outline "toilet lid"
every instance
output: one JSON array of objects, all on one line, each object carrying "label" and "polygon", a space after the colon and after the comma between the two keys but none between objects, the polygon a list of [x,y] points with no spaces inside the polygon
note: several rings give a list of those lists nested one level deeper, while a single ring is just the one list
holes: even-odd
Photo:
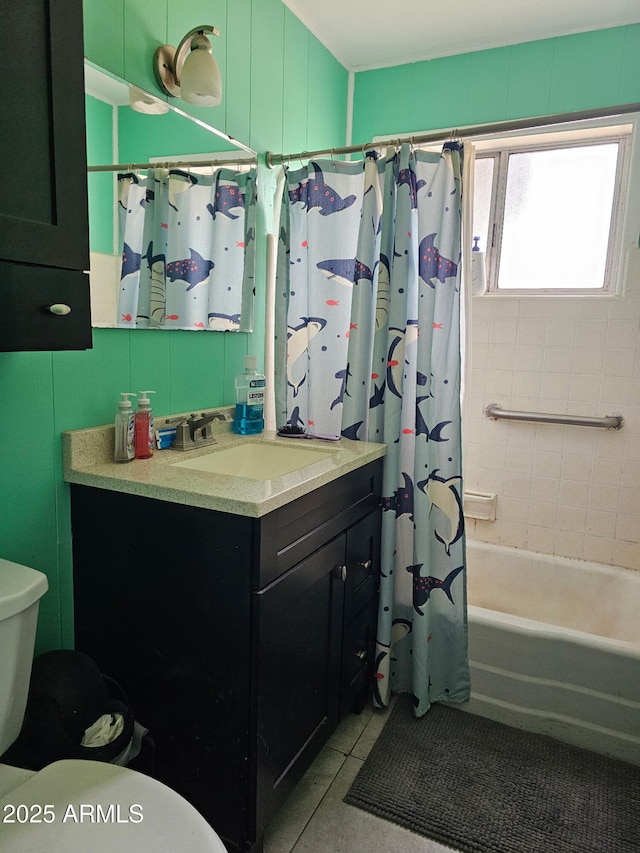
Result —
[{"label": "toilet lid", "polygon": [[63,760],[52,763],[0,798],[0,850],[4,853],[32,853],[45,850],[49,853],[129,853],[175,853],[182,850],[192,853],[228,853],[217,835],[196,809],[174,791],[156,780],[135,771],[112,764],[80,760]]}]

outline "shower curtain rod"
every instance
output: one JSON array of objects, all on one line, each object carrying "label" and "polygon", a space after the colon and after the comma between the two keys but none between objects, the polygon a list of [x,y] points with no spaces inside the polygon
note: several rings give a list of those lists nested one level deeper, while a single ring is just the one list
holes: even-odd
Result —
[{"label": "shower curtain rod", "polygon": [[640,102],[622,105],[522,119],[475,125],[449,131],[439,131],[416,135],[403,135],[375,142],[311,151],[305,151],[292,154],[278,154],[267,152],[266,163],[270,168],[294,160],[306,160],[326,154],[337,155],[356,153],[364,154],[367,149],[378,149],[385,146],[407,142],[414,144],[444,141],[448,138],[462,139],[481,135],[529,129],[557,124],[624,115],[640,111]]},{"label": "shower curtain rod", "polygon": [[108,172],[119,171],[123,172],[134,171],[142,171],[155,168],[198,167],[228,166],[230,167],[248,165],[256,165],[258,158],[241,158],[237,160],[216,159],[207,161],[195,160],[173,161],[166,161],[151,163],[139,163],[117,164],[87,166],[87,172]]}]

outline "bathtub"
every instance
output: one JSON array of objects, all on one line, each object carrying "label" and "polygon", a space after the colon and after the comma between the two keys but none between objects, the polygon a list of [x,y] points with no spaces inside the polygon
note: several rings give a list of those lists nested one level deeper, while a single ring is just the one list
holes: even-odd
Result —
[{"label": "bathtub", "polygon": [[640,765],[640,572],[467,540],[468,615],[471,698],[463,709],[525,730],[543,733],[572,744]]}]

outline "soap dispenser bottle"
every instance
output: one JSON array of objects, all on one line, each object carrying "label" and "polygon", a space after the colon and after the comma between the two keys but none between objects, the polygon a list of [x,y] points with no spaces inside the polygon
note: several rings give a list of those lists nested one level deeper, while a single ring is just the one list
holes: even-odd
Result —
[{"label": "soap dispenser bottle", "polygon": [[155,440],[153,414],[148,395],[156,392],[152,391],[141,391],[138,403],[138,407],[134,415],[134,446],[136,459],[144,459],[152,457],[154,449]]},{"label": "soap dispenser bottle", "polygon": [[118,410],[115,416],[115,436],[114,461],[119,462],[126,462],[131,461],[134,457],[134,415],[131,402],[128,398],[137,396],[133,393],[121,392],[121,397]]},{"label": "soap dispenser bottle", "polygon": [[266,380],[264,375],[257,373],[256,364],[256,357],[248,355],[245,359],[245,372],[237,376],[235,380],[236,400],[235,416],[232,427],[234,432],[244,435],[260,433],[264,428],[264,419],[263,415]]}]

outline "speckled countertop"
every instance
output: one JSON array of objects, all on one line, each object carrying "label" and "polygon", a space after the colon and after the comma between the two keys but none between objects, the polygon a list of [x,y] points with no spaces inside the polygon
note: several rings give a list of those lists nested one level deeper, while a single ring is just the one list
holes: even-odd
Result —
[{"label": "speckled countertop", "polygon": [[[386,445],[341,439],[337,442],[307,439],[287,439],[267,431],[255,436],[240,436],[232,433],[228,423],[214,422],[217,444],[196,450],[184,451],[164,450],[155,452],[151,459],[119,463],[113,463],[114,427],[110,425],[72,431],[63,433],[63,477],[68,482],[252,517],[260,517],[289,502],[351,471],[385,455]],[[307,466],[271,480],[260,480],[175,467],[175,463],[205,455],[239,444],[256,442],[322,450],[326,457]],[[160,426],[168,416],[164,416],[156,419],[156,426]],[[228,407],[217,411],[229,412]]]}]

